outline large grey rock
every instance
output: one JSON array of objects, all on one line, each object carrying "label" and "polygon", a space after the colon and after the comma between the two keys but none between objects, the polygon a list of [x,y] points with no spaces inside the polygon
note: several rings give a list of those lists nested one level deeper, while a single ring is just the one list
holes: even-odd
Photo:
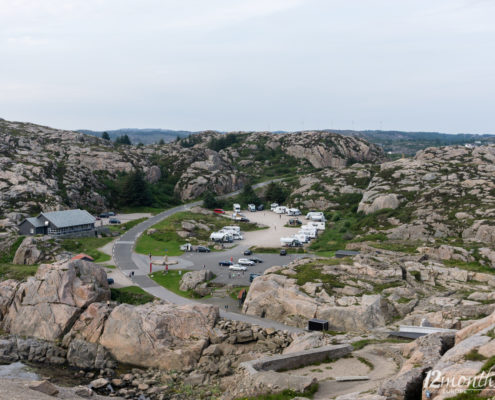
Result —
[{"label": "large grey rock", "polygon": [[43,254],[41,250],[37,246],[37,240],[32,237],[26,237],[18,248],[14,256],[13,261],[14,264],[23,265],[23,264],[30,265],[36,264],[43,258]]},{"label": "large grey rock", "polygon": [[194,289],[200,284],[209,280],[213,278],[213,273],[209,270],[203,269],[196,271],[191,271],[184,274],[180,282],[180,290],[185,291],[189,290]]},{"label": "large grey rock", "polygon": [[113,309],[106,322],[104,330],[99,340],[100,344],[109,350],[112,355],[120,362],[131,362],[135,365],[146,367],[156,367],[164,369],[175,369],[179,370],[193,366],[199,360],[202,351],[208,344],[208,340],[219,314],[218,308],[210,305],[199,304],[179,306],[174,304],[160,303],[149,304],[138,306],[122,304]]},{"label": "large grey rock", "polygon": [[105,271],[100,267],[92,263],[78,260],[79,261],[64,262],[48,265],[41,265],[35,276],[28,278],[27,282],[21,284],[9,308],[8,313],[3,322],[3,329],[13,334],[37,337],[41,339],[54,340],[61,338],[72,326],[81,313],[83,308],[94,302],[110,300],[110,294]]}]

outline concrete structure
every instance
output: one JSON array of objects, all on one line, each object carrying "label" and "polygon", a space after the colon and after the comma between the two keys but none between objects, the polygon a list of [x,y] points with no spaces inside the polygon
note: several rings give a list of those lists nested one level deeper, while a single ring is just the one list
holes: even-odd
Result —
[{"label": "concrete structure", "polygon": [[278,355],[257,359],[250,361],[241,363],[240,366],[247,370],[251,375],[262,371],[269,371],[290,370],[321,362],[331,359],[337,359],[346,356],[352,352],[352,346],[348,345],[330,345],[299,352],[283,355]]},{"label": "concrete structure", "polygon": [[85,210],[75,209],[77,210],[70,210],[41,213],[36,217],[27,218],[19,224],[19,233],[22,235],[33,235],[40,234],[44,235],[69,236],[74,235],[78,236],[85,235],[95,235],[95,218]]}]

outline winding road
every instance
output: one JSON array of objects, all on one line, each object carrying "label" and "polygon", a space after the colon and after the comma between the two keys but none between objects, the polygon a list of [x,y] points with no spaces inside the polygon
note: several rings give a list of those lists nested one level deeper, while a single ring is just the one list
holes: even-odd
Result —
[{"label": "winding road", "polygon": [[[180,305],[195,303],[195,300],[182,297],[170,291],[158,284],[148,277],[149,269],[149,264],[142,261],[144,256],[134,253],[135,244],[140,235],[148,229],[168,217],[178,212],[189,210],[192,207],[201,205],[203,201],[198,201],[172,208],[164,211],[133,227],[118,239],[115,243],[112,250],[114,260],[117,267],[127,275],[133,270],[135,274],[132,279],[135,284],[147,292],[158,298]],[[291,332],[302,332],[302,329],[282,324],[278,322],[223,310],[220,310],[220,316],[223,318],[245,322],[267,328],[273,328],[279,330],[285,330]],[[253,186],[253,188],[257,188],[265,186],[274,181],[280,181],[280,179],[264,182]],[[237,195],[241,191],[236,191],[223,196],[222,197],[226,198]]]}]

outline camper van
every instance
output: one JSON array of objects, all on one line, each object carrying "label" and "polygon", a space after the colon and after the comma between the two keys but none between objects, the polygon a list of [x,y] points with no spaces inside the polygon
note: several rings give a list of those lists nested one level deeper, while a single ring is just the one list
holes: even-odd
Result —
[{"label": "camper van", "polygon": [[253,204],[248,204],[248,210],[251,212],[256,212],[256,206]]},{"label": "camper van", "polygon": [[310,212],[306,215],[306,219],[314,221],[320,221],[324,222],[325,220],[325,218],[323,212],[316,212],[312,211],[314,212]]},{"label": "camper van", "polygon": [[300,216],[302,214],[300,210],[297,208],[290,208],[287,210],[287,214],[291,216]]},{"label": "camper van", "polygon": [[307,225],[304,225],[300,228],[302,229],[298,232],[305,234],[311,238],[312,239],[317,237],[317,230],[315,227]]},{"label": "camper van", "polygon": [[271,211],[273,211],[280,205],[277,203],[272,203],[270,207]]},{"label": "camper van", "polygon": [[232,243],[234,239],[234,238],[231,232],[213,232],[210,236],[210,240],[215,242]]},{"label": "camper van", "polygon": [[311,221],[307,224],[310,226],[312,226],[316,227],[316,229],[323,231],[325,230],[325,222],[315,221]]},{"label": "camper van", "polygon": [[293,237],[298,240],[302,243],[307,243],[310,241],[310,237],[306,233],[299,231],[299,233],[295,234]]},{"label": "camper van", "polygon": [[241,210],[240,204],[236,203],[233,204],[233,209],[234,213],[239,213]]},{"label": "camper van", "polygon": [[297,239],[293,237],[284,237],[280,239],[280,242],[282,246],[291,247],[298,247],[302,245],[302,243]]},{"label": "camper van", "polygon": [[285,214],[287,212],[287,208],[284,206],[280,206],[276,207],[273,211],[278,214]]},{"label": "camper van", "polygon": [[219,231],[228,231],[233,232],[240,233],[240,227],[238,226],[225,226]]}]

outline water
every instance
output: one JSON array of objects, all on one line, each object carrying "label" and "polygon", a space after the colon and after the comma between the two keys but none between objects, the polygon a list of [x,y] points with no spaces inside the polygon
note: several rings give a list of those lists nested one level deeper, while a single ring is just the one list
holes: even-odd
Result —
[{"label": "water", "polygon": [[37,380],[48,379],[54,384],[67,387],[89,384],[90,379],[83,377],[76,377],[75,373],[79,370],[71,368],[57,366],[32,363],[15,362],[10,364],[0,364],[0,378],[5,379],[12,379]]}]

